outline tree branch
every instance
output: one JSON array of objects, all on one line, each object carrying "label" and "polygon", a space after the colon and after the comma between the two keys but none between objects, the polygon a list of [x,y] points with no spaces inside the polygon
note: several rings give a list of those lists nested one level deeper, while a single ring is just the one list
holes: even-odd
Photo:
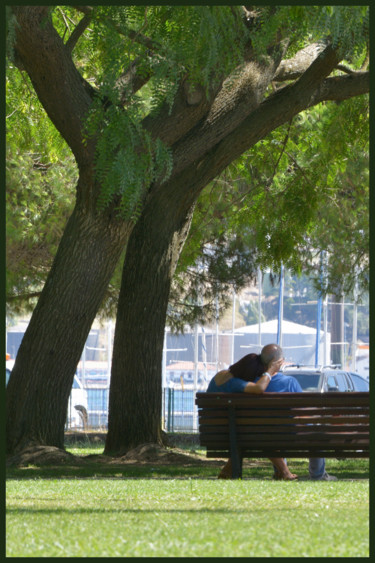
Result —
[{"label": "tree branch", "polygon": [[80,6],[74,5],[73,7],[79,11],[86,15],[90,15],[91,16],[93,11],[93,7],[89,6]]},{"label": "tree branch", "polygon": [[329,77],[323,81],[320,87],[312,97],[308,107],[310,107],[324,101],[342,101],[352,97],[368,93],[370,85],[370,74],[367,70],[366,72],[356,72],[346,75],[334,77]]},{"label": "tree branch", "polygon": [[77,70],[65,45],[53,26],[50,14],[50,8],[46,6],[12,6],[12,10],[17,20],[16,32],[15,51],[32,82],[35,90],[45,110],[53,123],[71,148],[79,165],[91,162],[94,148],[93,142],[83,143],[82,127],[91,103],[92,87],[88,85]]},{"label": "tree branch", "polygon": [[331,100],[340,101],[369,92],[369,76],[368,72],[328,78],[324,79],[324,74],[329,74],[337,64],[336,57],[330,48],[325,57],[318,61],[315,68],[311,68],[296,82],[281,89],[264,100],[238,127],[199,158],[189,164],[175,176],[171,177],[168,182],[177,193],[180,185],[191,184],[191,198],[226,168],[232,162],[278,127],[289,121],[297,114],[321,102]]},{"label": "tree branch", "polygon": [[282,60],[272,80],[276,82],[291,80],[294,80],[300,77],[307,69],[324,49],[326,45],[320,42],[309,45],[300,51],[293,57],[294,58]]},{"label": "tree branch", "polygon": [[87,28],[91,21],[91,15],[84,15],[84,16],[77,25],[68,39],[65,45],[69,52],[71,53],[78,41],[81,36]]},{"label": "tree branch", "polygon": [[29,293],[12,295],[8,294],[6,297],[6,302],[19,301],[24,300],[28,300],[33,298],[40,297],[41,291],[37,292],[33,292]]},{"label": "tree branch", "polygon": [[200,121],[189,133],[174,145],[173,150],[174,165],[173,174],[177,174],[190,163],[197,160],[207,151],[239,126],[241,122],[259,106],[278,66],[283,53],[279,51],[274,60],[270,57],[266,62],[261,65],[251,62],[246,65],[240,75],[233,81],[230,77],[223,85],[204,120]]},{"label": "tree branch", "polygon": [[152,75],[151,68],[145,69],[143,67],[142,72],[139,72],[139,66],[141,62],[140,56],[132,62],[126,72],[117,79],[115,88],[120,91],[120,104],[125,105],[129,102],[131,96],[144,86],[150,79]]}]

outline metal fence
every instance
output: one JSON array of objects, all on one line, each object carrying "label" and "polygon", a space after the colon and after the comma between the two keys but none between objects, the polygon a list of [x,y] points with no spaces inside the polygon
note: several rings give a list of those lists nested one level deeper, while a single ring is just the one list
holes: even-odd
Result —
[{"label": "metal fence", "polygon": [[195,391],[170,388],[164,388],[163,393],[163,415],[164,429],[169,432],[180,431],[185,431],[192,432],[197,431],[195,399]]},{"label": "metal fence", "polygon": [[[65,430],[99,430],[106,431],[108,427],[108,409],[109,387],[88,387],[83,389],[87,394],[87,403],[82,410],[80,405],[75,405],[72,395],[69,400],[67,420]],[[178,431],[191,432],[197,431],[197,417],[195,404],[195,391],[191,389],[180,389],[165,387],[162,393],[162,426],[165,431],[172,432]]]}]

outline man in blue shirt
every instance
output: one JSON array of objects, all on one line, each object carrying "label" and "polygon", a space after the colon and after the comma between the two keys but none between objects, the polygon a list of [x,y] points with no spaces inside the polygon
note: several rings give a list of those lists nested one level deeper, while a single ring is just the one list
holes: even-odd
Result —
[{"label": "man in blue shirt", "polygon": [[270,392],[302,392],[302,388],[295,377],[286,375],[280,372],[273,376],[265,391]]},{"label": "man in blue shirt", "polygon": [[[280,372],[273,376],[264,392],[302,392],[302,389],[297,379],[292,376]],[[333,481],[338,479],[334,476],[330,475],[325,471],[325,458],[309,458],[309,474],[311,479],[316,480]],[[277,473],[275,475],[276,478]]]}]

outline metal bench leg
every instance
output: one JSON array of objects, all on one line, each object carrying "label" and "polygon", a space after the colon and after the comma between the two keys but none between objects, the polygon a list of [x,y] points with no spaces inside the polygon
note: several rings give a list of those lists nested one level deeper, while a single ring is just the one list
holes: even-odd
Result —
[{"label": "metal bench leg", "polygon": [[230,453],[230,457],[232,464],[232,478],[242,479],[242,456],[238,447],[237,442],[236,425],[235,408],[230,406],[229,409],[229,421]]}]

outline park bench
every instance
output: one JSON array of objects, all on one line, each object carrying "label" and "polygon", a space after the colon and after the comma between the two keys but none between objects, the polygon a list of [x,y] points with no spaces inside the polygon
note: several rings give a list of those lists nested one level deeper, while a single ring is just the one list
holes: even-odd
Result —
[{"label": "park bench", "polygon": [[263,393],[259,395],[243,393],[209,393],[197,392],[195,401],[198,408],[200,444],[206,447],[208,458],[232,458],[232,478],[242,478],[242,463],[244,458],[264,458],[275,457],[298,458],[325,457],[332,458],[356,458],[369,457],[369,392],[342,393],[338,392],[322,393],[311,392],[289,393]]}]

